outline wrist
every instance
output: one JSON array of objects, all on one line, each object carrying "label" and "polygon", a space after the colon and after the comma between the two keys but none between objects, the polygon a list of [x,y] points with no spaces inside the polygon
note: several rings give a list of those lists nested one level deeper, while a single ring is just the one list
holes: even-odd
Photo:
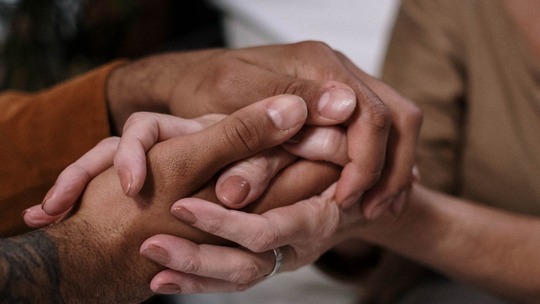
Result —
[{"label": "wrist", "polygon": [[121,135],[124,124],[131,114],[142,111],[169,113],[169,107],[162,95],[158,93],[156,86],[157,72],[155,67],[150,64],[146,64],[144,60],[132,62],[124,62],[111,71],[106,84],[106,96],[112,135]]},{"label": "wrist", "polygon": [[125,237],[113,228],[106,231],[90,222],[75,216],[65,221],[46,230],[57,245],[58,255],[58,264],[61,279],[57,282],[60,293],[67,302],[131,303],[140,302],[152,295],[148,285],[148,275],[156,273],[162,268],[146,260],[138,254],[138,246],[127,241]]}]

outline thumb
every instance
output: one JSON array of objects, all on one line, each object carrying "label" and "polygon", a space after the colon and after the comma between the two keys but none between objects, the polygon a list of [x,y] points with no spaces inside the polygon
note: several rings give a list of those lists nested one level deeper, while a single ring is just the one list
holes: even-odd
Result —
[{"label": "thumb", "polygon": [[[208,157],[212,157],[218,154],[225,164],[251,156],[258,152],[281,144],[289,139],[302,128],[308,115],[307,106],[302,98],[294,95],[279,95],[268,98],[239,110],[220,122],[201,132],[207,139],[203,141],[208,143]],[[209,143],[209,137],[215,140]]]},{"label": "thumb", "polygon": [[231,163],[251,156],[261,151],[281,144],[289,139],[301,129],[307,117],[307,107],[302,98],[292,95],[278,95],[263,100],[241,109],[208,128],[192,134],[173,138],[158,144],[149,152],[149,157],[161,150],[158,158],[162,159],[163,180],[172,181],[171,177],[187,178],[192,181],[183,185],[190,190],[195,190],[208,180],[224,167]]}]

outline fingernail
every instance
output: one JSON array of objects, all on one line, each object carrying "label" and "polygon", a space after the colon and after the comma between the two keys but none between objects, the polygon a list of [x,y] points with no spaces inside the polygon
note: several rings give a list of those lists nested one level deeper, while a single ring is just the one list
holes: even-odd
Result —
[{"label": "fingernail", "polygon": [[220,188],[220,192],[223,199],[232,204],[239,204],[243,202],[247,197],[251,189],[249,182],[244,178],[240,176],[235,175],[227,178],[222,184]]},{"label": "fingernail", "polygon": [[41,209],[45,211],[45,205],[47,201],[51,198],[55,190],[56,186],[57,185],[53,185],[53,186],[46,194],[41,204]]},{"label": "fingernail", "polygon": [[304,102],[300,97],[294,96],[282,96],[274,100],[267,105],[266,112],[268,116],[272,121],[276,128],[282,130],[286,130],[291,128],[299,124],[304,122],[307,116],[307,107]]},{"label": "fingernail", "polygon": [[21,215],[24,219],[25,214],[30,210],[28,209],[27,209],[23,211]]},{"label": "fingernail", "polygon": [[323,117],[334,120],[344,120],[351,115],[355,108],[355,97],[354,93],[350,90],[345,89],[341,88],[334,88],[322,94],[319,100],[318,107],[319,114]]},{"label": "fingernail", "polygon": [[128,195],[131,189],[133,179],[132,176],[131,171],[126,168],[122,167],[118,169],[118,173],[120,180],[122,188],[125,194]]},{"label": "fingernail", "polygon": [[171,213],[177,218],[183,222],[190,224],[194,224],[197,220],[197,219],[194,214],[187,209],[181,206],[173,206]]},{"label": "fingernail", "polygon": [[141,250],[141,255],[160,264],[165,266],[169,264],[170,260],[170,256],[168,252],[164,249],[161,247],[152,244],[147,246]]},{"label": "fingernail", "polygon": [[157,287],[155,291],[156,293],[165,294],[178,294],[182,291],[181,290],[180,286],[177,285],[172,283],[166,283],[168,284],[163,284]]}]

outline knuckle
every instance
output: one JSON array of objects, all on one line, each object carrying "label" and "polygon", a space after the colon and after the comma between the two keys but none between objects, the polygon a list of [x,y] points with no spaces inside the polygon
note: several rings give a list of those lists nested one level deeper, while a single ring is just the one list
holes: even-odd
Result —
[{"label": "knuckle", "polygon": [[269,229],[262,229],[251,238],[247,243],[248,243],[246,247],[252,251],[260,253],[266,251],[275,247],[275,244],[277,244],[278,238],[277,234],[273,230]]},{"label": "knuckle", "polygon": [[330,55],[335,55],[334,50],[326,43],[321,41],[311,40],[307,40],[305,41],[299,42],[295,44],[294,45],[297,51],[298,52],[302,54],[306,53],[309,54],[313,54],[322,56],[332,54]]},{"label": "knuckle", "polygon": [[[339,226],[341,216],[341,212],[338,206],[326,200],[324,204],[308,204],[306,212],[311,215],[312,218],[319,219],[317,220],[313,220],[309,223],[313,225],[310,230],[314,236],[324,239],[331,236],[335,234]],[[325,223],[324,225],[320,225],[319,223]]]},{"label": "knuckle", "polygon": [[[276,85],[272,94],[273,95],[290,94],[300,96],[306,98],[307,93],[310,93],[309,89],[305,80],[297,78],[294,78]],[[308,99],[312,96],[308,96],[307,95]]]},{"label": "knuckle", "polygon": [[205,224],[203,228],[207,232],[214,235],[221,235],[221,233],[223,226],[221,221],[210,221],[209,223]]},{"label": "knuckle", "polygon": [[[341,60],[338,52],[325,43],[321,41],[308,40],[294,44],[295,56],[299,62],[298,66],[303,67],[304,71],[308,71],[308,74],[312,74],[313,80],[326,80],[337,79],[336,73],[339,73],[341,65]],[[306,57],[307,58],[312,61],[317,61],[317,64],[305,64]],[[323,59],[325,64],[320,64]]]},{"label": "knuckle", "polygon": [[389,130],[392,123],[391,113],[388,107],[379,100],[372,104],[369,110],[369,121],[371,125],[381,131]]},{"label": "knuckle", "polygon": [[249,262],[244,265],[242,265],[242,269],[240,271],[236,271],[230,274],[230,281],[239,284],[248,284],[258,278],[259,274],[263,273],[262,272],[262,267],[259,265],[253,262]]},{"label": "knuckle", "polygon": [[221,95],[229,96],[233,96],[233,92],[236,90],[231,90],[231,88],[243,87],[247,85],[248,83],[244,73],[242,73],[242,69],[239,69],[239,61],[233,58],[226,58],[226,60],[221,60],[219,64],[212,70],[212,72],[208,78],[211,85],[213,89],[217,91]]},{"label": "knuckle", "polygon": [[402,123],[405,127],[410,128],[417,131],[420,130],[423,120],[423,113],[420,107],[415,104],[409,101],[405,103],[405,109],[402,111],[403,115],[403,121]]},{"label": "knuckle", "polygon": [[[68,179],[68,177],[73,181],[81,181],[88,180],[92,179],[92,176],[86,167],[76,162],[68,166],[64,172],[63,171],[60,177],[58,178],[64,180],[64,179]],[[67,187],[68,185],[71,191],[76,184],[77,183],[73,182],[71,183],[66,183]]]},{"label": "knuckle", "polygon": [[254,151],[258,150],[261,145],[264,126],[263,122],[253,117],[247,118],[246,116],[245,118],[235,117],[233,123],[225,125],[224,130],[226,138],[230,144],[234,147],[240,148],[242,150]]},{"label": "knuckle", "polygon": [[255,158],[251,158],[246,160],[246,162],[247,170],[254,176],[262,177],[263,176],[267,174],[271,169],[272,165],[269,159],[265,157],[257,157]]},{"label": "knuckle", "polygon": [[130,115],[126,121],[125,125],[129,124],[133,124],[146,119],[150,113],[146,112],[135,112]]},{"label": "knuckle", "polygon": [[201,267],[201,265],[197,259],[195,259],[192,255],[192,257],[184,259],[182,264],[180,264],[178,269],[184,272],[189,273],[198,273]]}]

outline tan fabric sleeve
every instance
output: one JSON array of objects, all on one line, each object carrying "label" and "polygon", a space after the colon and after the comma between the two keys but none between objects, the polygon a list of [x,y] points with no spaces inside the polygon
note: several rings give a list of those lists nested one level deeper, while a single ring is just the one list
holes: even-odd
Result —
[{"label": "tan fabric sleeve", "polygon": [[461,102],[463,95],[461,64],[457,59],[462,47],[451,38],[459,31],[455,28],[456,20],[451,19],[459,14],[460,1],[416,0],[404,0],[400,9],[392,34],[381,78],[399,92],[417,103],[424,112],[424,120],[418,148],[418,164],[424,183],[433,188],[452,193],[458,191],[458,180],[456,176],[459,170],[459,156],[457,152],[460,144],[463,106]]},{"label": "tan fabric sleeve", "polygon": [[[422,182],[430,187],[451,193],[459,190],[459,170],[460,157],[459,152],[462,138],[463,96],[462,64],[457,58],[461,58],[462,47],[453,38],[457,30],[455,26],[455,18],[459,13],[460,0],[451,1],[427,0],[403,0],[391,36],[382,73],[382,80],[419,105],[424,113],[424,121],[418,145],[417,161],[422,177]],[[409,288],[431,272],[428,269],[390,252],[384,252],[377,267],[365,283],[361,303],[375,303],[379,304],[394,303]],[[392,278],[390,284],[388,278]]]},{"label": "tan fabric sleeve", "polygon": [[60,84],[47,90],[32,95],[18,92],[6,92],[0,95],[0,149],[0,158],[3,162],[0,168],[0,212],[3,220],[0,225],[1,236],[7,236],[26,230],[20,213],[28,207],[40,203],[47,190],[51,187],[61,170],[74,161],[110,133],[106,100],[106,81],[111,71],[123,62],[117,61]]}]

